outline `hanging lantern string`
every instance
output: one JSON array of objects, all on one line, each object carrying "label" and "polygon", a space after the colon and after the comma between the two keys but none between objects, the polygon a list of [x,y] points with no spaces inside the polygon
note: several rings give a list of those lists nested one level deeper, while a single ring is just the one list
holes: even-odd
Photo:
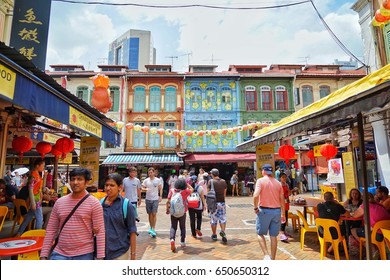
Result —
[{"label": "hanging lantern string", "polygon": [[[148,126],[144,126],[136,125],[132,123],[127,123],[125,126],[127,130],[133,130],[137,132],[144,132],[144,133],[148,132],[152,134],[157,134],[170,136],[170,135],[182,137],[187,136],[192,136],[194,137],[206,135],[207,136],[214,135],[212,136],[219,135],[224,135],[234,133],[241,131],[264,128],[270,125],[267,123],[255,122],[257,123],[252,123],[244,125],[239,125],[234,127],[202,130],[180,130],[176,129],[174,130],[170,129],[158,128],[158,129],[154,127],[150,128]],[[112,123],[112,126],[115,126],[115,123]]]}]

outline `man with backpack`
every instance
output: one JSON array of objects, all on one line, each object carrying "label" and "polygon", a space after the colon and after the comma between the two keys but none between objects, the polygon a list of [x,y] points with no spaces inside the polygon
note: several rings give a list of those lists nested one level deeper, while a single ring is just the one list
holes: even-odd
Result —
[{"label": "man with backpack", "polygon": [[166,214],[170,214],[171,221],[170,236],[170,241],[171,251],[174,252],[176,251],[175,240],[178,222],[180,226],[181,236],[181,247],[183,248],[187,245],[185,244],[186,232],[186,213],[188,209],[188,196],[192,193],[193,189],[190,185],[186,183],[184,179],[178,179],[175,183],[174,189],[170,189],[168,195],[168,199],[166,205]]},{"label": "man with backpack", "polygon": [[[219,170],[215,168],[210,171],[212,178],[208,183],[207,188],[208,186],[208,192],[206,198],[207,206],[209,210],[210,214],[210,220],[212,232],[212,236],[211,237],[213,241],[217,241],[217,236],[216,231],[218,223],[219,223],[221,230],[220,234],[223,243],[227,243],[226,233],[225,232],[227,219],[226,218],[226,207],[225,202],[227,187],[226,180],[219,178]],[[214,210],[210,202],[213,200],[209,199],[215,194],[215,199],[216,205]]]}]

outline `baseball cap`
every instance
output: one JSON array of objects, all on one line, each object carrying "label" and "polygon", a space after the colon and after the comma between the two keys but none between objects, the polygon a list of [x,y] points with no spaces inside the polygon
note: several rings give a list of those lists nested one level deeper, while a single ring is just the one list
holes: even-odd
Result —
[{"label": "baseball cap", "polygon": [[191,178],[193,182],[196,182],[198,177],[196,175],[192,175]]},{"label": "baseball cap", "polygon": [[215,176],[219,176],[219,170],[215,168],[213,168],[210,172],[211,174]]},{"label": "baseball cap", "polygon": [[269,164],[265,164],[262,166],[262,170],[264,170],[267,175],[272,175],[273,173],[273,169],[271,165]]}]

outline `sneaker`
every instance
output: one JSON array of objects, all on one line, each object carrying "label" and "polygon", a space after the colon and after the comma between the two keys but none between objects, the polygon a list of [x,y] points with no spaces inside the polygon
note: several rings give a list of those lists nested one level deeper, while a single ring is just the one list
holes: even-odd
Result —
[{"label": "sneaker", "polygon": [[221,231],[220,234],[221,238],[222,236],[222,241],[223,243],[227,243],[227,240],[226,235],[224,231]]},{"label": "sneaker", "polygon": [[196,234],[200,237],[202,236],[202,232],[200,230],[196,230]]},{"label": "sneaker", "polygon": [[186,243],[185,242],[181,242],[180,244],[182,248],[185,248],[186,247]]},{"label": "sneaker", "polygon": [[271,255],[265,255],[263,259],[264,260],[271,260],[273,259],[269,256]]},{"label": "sneaker", "polygon": [[148,234],[151,234],[152,233],[152,229],[151,227],[148,231]]},{"label": "sneaker", "polygon": [[217,241],[217,235],[215,234],[214,236],[214,233],[211,237],[211,238],[213,241]]},{"label": "sneaker", "polygon": [[280,234],[280,241],[287,243],[288,243],[288,237],[284,234],[282,234],[284,233]]},{"label": "sneaker", "polygon": [[155,238],[157,234],[155,230],[153,229],[151,229],[150,232],[151,237]]},{"label": "sneaker", "polygon": [[175,242],[176,241],[172,240],[170,242],[170,247],[172,252],[175,252],[176,251]]}]

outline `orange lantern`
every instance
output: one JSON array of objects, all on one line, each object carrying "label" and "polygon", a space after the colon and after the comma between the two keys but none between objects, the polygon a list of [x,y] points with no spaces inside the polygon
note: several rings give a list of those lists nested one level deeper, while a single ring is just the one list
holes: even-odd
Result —
[{"label": "orange lantern", "polygon": [[67,153],[72,152],[74,149],[74,143],[72,139],[66,137],[62,137],[56,141],[56,146],[59,151],[62,152],[62,158],[65,158],[66,154]]},{"label": "orange lantern", "polygon": [[334,146],[334,145],[327,143],[329,144],[325,144],[320,147],[320,152],[322,156],[326,157],[327,161],[328,160],[336,156],[338,151],[337,147]]},{"label": "orange lantern", "polygon": [[233,127],[233,132],[236,132],[234,133],[238,132],[239,128],[237,127]]},{"label": "orange lantern", "polygon": [[55,156],[56,157],[60,156],[61,154],[62,156],[62,153],[55,144],[51,147],[51,154]]},{"label": "orange lantern", "polygon": [[157,131],[157,132],[159,135],[163,135],[165,133],[165,129],[163,128],[159,128]]},{"label": "orange lantern", "polygon": [[187,131],[186,134],[186,136],[192,136],[193,134],[193,132],[191,131]]},{"label": "orange lantern", "polygon": [[132,123],[127,123],[125,126],[127,130],[130,130],[134,128],[134,124]]},{"label": "orange lantern", "polygon": [[379,9],[375,12],[375,20],[380,23],[385,22],[389,20],[390,20],[390,17],[382,15]]},{"label": "orange lantern", "polygon": [[91,104],[91,105],[99,111],[103,113],[106,113],[111,109],[112,105],[112,101],[110,97],[109,92],[107,88],[99,87],[95,87],[92,93]]},{"label": "orange lantern", "polygon": [[248,130],[248,125],[243,125],[242,128],[244,131],[247,130]]},{"label": "orange lantern", "polygon": [[205,135],[205,131],[201,130],[198,132],[198,136],[203,137],[201,136]]},{"label": "orange lantern", "polygon": [[150,130],[148,126],[143,126],[141,129],[141,131],[145,133],[149,131]]},{"label": "orange lantern", "polygon": [[211,135],[215,136],[217,133],[217,131],[215,130],[211,130]]},{"label": "orange lantern", "polygon": [[33,144],[32,140],[27,137],[23,136],[19,136],[19,137],[14,138],[12,142],[12,148],[16,151],[17,151],[19,156],[22,157],[23,157],[23,153],[27,152],[28,151],[32,149]]},{"label": "orange lantern", "polygon": [[228,133],[228,129],[222,129],[222,132],[220,132],[224,135],[226,135]]},{"label": "orange lantern", "polygon": [[51,144],[47,142],[40,142],[38,143],[37,143],[36,147],[36,151],[40,154],[42,159],[44,158],[45,154],[50,153],[50,152],[52,148]]},{"label": "orange lantern", "polygon": [[284,145],[279,148],[278,153],[285,161],[286,163],[295,156],[295,150],[293,146],[289,145]]},{"label": "orange lantern", "polygon": [[180,131],[178,130],[173,130],[172,135],[173,133],[173,136],[177,137],[179,135]]}]

